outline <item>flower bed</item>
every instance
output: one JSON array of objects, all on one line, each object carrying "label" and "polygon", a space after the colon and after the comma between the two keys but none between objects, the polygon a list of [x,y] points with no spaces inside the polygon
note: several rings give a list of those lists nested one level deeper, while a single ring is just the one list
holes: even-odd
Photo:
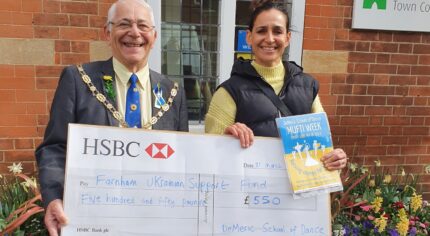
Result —
[{"label": "flower bed", "polygon": [[430,231],[430,206],[428,202],[422,200],[422,196],[416,190],[417,177],[410,174],[406,174],[403,170],[395,176],[387,171],[383,171],[379,161],[376,160],[373,175],[366,168],[350,162],[348,169],[342,178],[344,181],[344,192],[336,193],[332,195],[332,211],[333,235],[352,235],[356,236],[367,235],[378,235],[401,236],[411,235],[428,236]]}]

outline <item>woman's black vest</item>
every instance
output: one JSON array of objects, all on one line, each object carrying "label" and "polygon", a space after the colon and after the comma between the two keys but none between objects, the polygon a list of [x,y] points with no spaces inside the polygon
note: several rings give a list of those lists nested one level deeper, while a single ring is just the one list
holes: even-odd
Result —
[{"label": "woman's black vest", "polygon": [[[279,137],[275,121],[275,118],[279,117],[280,113],[277,108],[267,96],[262,91],[256,84],[256,80],[264,80],[263,86],[267,86],[274,93],[273,89],[257,72],[249,60],[237,60],[233,67],[230,78],[219,86],[225,88],[232,97],[236,104],[237,110],[235,122],[240,122],[245,124],[252,129],[255,136]],[[278,96],[289,109],[293,115],[307,114],[311,112],[312,104],[318,92],[319,86],[318,81],[314,79],[310,76],[302,72],[302,68],[292,62],[284,62],[286,73],[283,86]]]}]

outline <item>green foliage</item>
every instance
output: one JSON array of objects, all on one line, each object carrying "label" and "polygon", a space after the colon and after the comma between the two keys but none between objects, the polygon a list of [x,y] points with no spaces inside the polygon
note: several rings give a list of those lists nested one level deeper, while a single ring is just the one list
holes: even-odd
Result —
[{"label": "green foliage", "polygon": [[48,235],[44,227],[43,220],[44,214],[42,206],[41,196],[39,192],[37,184],[34,178],[31,178],[21,173],[21,169],[17,171],[10,168],[13,175],[6,177],[0,176],[0,235],[7,235],[15,236],[26,235]]}]

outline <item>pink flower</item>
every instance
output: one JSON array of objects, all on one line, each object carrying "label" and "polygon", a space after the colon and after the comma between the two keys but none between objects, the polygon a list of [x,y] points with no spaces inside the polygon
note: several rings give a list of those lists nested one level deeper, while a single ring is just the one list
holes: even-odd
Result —
[{"label": "pink flower", "polygon": [[368,219],[372,221],[376,218],[373,216],[369,215],[368,218]]},{"label": "pink flower", "polygon": [[360,207],[363,211],[368,212],[371,208],[372,210],[372,206],[368,205],[364,206],[360,206]]},{"label": "pink flower", "polygon": [[360,221],[361,219],[362,218],[358,215],[355,215],[354,217],[356,221]]}]

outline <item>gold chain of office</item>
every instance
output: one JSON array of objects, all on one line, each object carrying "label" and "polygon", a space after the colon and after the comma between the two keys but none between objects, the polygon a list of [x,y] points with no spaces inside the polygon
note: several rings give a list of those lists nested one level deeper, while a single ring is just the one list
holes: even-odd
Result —
[{"label": "gold chain of office", "polygon": [[[115,119],[119,122],[122,127],[128,127],[128,125],[125,121],[122,114],[118,111],[116,109],[105,96],[97,90],[96,86],[92,83],[91,78],[87,75],[82,66],[80,64],[76,66],[81,76],[82,80],[87,86],[94,97],[108,109],[112,114]],[[158,121],[171,106],[173,102],[174,97],[176,96],[178,91],[178,87],[179,87],[177,82],[175,82],[173,87],[170,92],[170,96],[167,100],[167,103],[162,105],[158,112],[157,112],[155,116],[151,117],[150,121],[143,125],[142,128],[149,129],[153,125],[157,123]]]}]

